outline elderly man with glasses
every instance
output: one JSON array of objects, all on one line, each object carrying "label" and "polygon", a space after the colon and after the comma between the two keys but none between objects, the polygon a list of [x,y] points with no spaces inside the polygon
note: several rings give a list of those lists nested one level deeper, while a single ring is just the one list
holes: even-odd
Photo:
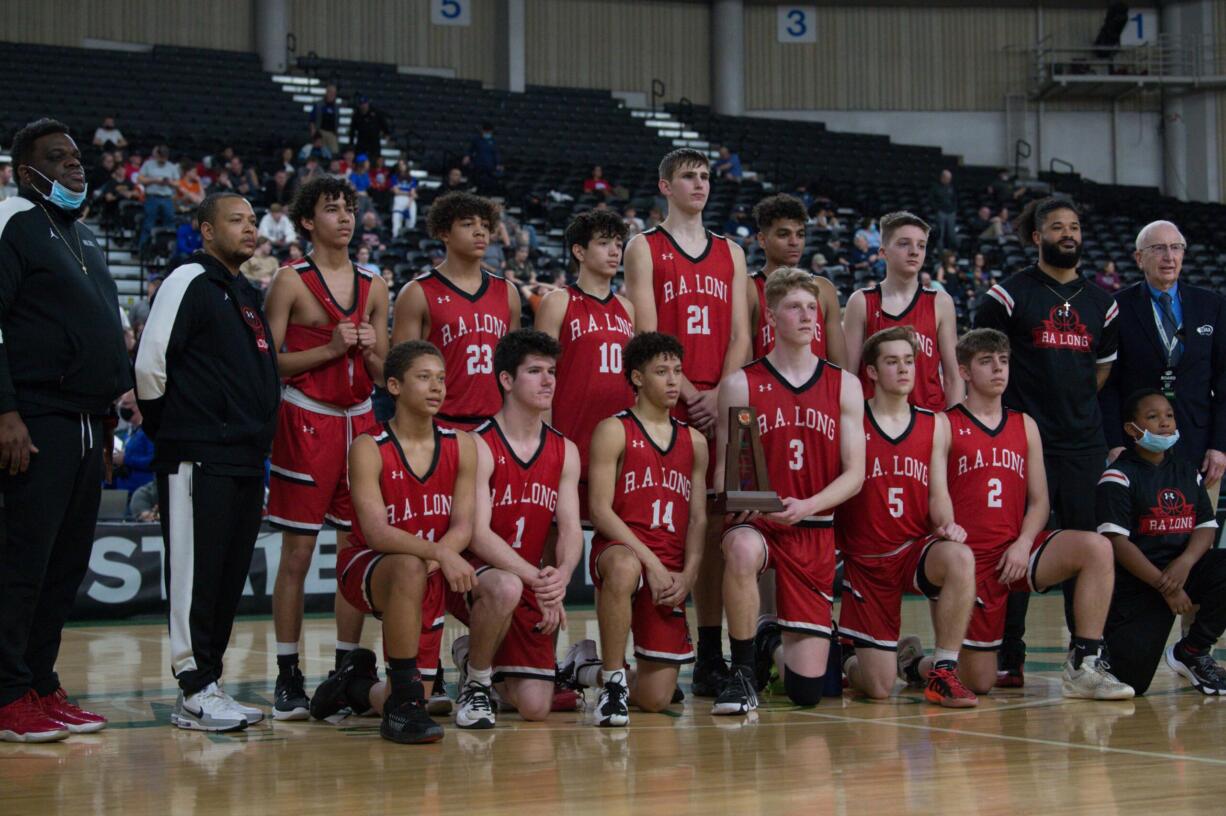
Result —
[{"label": "elderly man with glasses", "polygon": [[1157,220],[1145,226],[1137,236],[1135,258],[1146,278],[1116,295],[1120,320],[1118,357],[1100,397],[1111,460],[1123,451],[1126,440],[1120,406],[1137,390],[1150,387],[1162,391],[1174,405],[1180,438],[1173,451],[1198,465],[1215,509],[1226,463],[1226,300],[1215,292],[1179,281],[1188,242],[1173,222]]}]

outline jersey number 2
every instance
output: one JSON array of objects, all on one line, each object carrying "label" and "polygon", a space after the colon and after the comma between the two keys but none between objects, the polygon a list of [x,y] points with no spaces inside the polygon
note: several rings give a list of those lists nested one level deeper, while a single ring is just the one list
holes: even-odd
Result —
[{"label": "jersey number 2", "polygon": [[987,506],[990,508],[1002,508],[1001,496],[1003,489],[1001,480],[997,478],[991,478],[988,482]]}]

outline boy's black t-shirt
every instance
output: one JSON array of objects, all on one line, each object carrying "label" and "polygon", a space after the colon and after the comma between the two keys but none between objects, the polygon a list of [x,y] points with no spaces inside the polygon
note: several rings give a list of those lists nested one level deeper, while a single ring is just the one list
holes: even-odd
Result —
[{"label": "boy's black t-shirt", "polygon": [[1184,551],[1194,529],[1218,527],[1214,511],[1194,464],[1168,453],[1159,465],[1150,464],[1132,450],[1125,450],[1103,474],[1096,489],[1097,532],[1104,535],[1119,534],[1127,536],[1153,564],[1163,567]]}]

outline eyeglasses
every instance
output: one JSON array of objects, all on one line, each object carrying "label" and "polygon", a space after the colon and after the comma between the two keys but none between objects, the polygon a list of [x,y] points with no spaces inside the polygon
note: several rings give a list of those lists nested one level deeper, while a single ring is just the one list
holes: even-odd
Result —
[{"label": "eyeglasses", "polygon": [[1150,251],[1158,255],[1164,255],[1168,254],[1175,255],[1181,255],[1187,250],[1187,244],[1183,243],[1173,243],[1171,244],[1154,244],[1142,248],[1142,251]]}]

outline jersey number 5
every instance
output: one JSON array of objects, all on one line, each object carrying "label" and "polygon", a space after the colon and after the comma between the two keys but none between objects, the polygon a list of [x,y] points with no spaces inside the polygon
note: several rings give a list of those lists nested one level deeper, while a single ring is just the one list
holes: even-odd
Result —
[{"label": "jersey number 5", "polygon": [[892,487],[888,489],[887,503],[890,515],[894,518],[902,518],[904,514],[904,506],[902,497],[904,489],[900,487]]}]

